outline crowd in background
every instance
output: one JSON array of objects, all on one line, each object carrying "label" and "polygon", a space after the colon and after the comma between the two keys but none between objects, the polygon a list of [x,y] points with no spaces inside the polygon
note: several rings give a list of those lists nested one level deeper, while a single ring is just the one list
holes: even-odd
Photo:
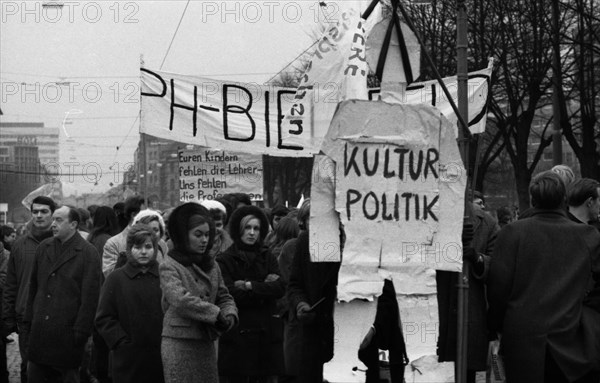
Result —
[{"label": "crowd in background", "polygon": [[[321,337],[322,332],[333,334],[333,311],[339,263],[312,266],[310,280],[303,275],[310,260],[307,231],[309,222],[310,200],[304,201],[298,209],[279,206],[267,210],[253,205],[247,195],[240,193],[200,203],[190,202],[162,211],[148,209],[143,197],[135,196],[113,206],[90,206],[86,208],[59,206],[49,197],[36,197],[31,204],[32,219],[18,239],[14,229],[8,226],[2,228],[2,243],[6,242],[6,250],[1,252],[2,335],[17,333],[21,358],[21,382],[304,382],[322,381],[323,364],[333,356],[333,338]],[[2,371],[0,381],[7,381],[6,357]],[[290,290],[290,281],[302,281]]]},{"label": "crowd in background", "polygon": [[[113,206],[61,207],[48,197],[36,197],[30,206],[32,218],[21,235],[8,225],[1,228],[0,283],[2,290],[2,347],[17,332],[21,359],[21,382],[224,382],[228,383],[323,382],[323,364],[333,358],[334,312],[339,262],[311,263],[309,246],[310,199],[296,209],[279,205],[267,210],[253,205],[248,196],[240,193],[201,203],[190,202],[162,211],[148,209],[144,198],[135,196]],[[533,207],[518,214],[507,208],[498,209],[494,218],[486,209],[484,194],[473,193],[462,231],[463,261],[469,264],[467,381],[476,382],[476,372],[486,370],[489,341],[500,338],[508,382],[600,382],[600,183],[590,179],[576,179],[569,167],[559,166],[534,178],[530,186]],[[379,382],[379,350],[389,350],[390,382],[401,382],[408,359],[393,282],[387,280],[377,304],[376,320],[357,350],[359,358],[367,366],[366,383]],[[439,316],[438,361],[456,361],[458,293],[458,273],[436,271]],[[8,381],[5,352],[0,353],[0,382]],[[345,237],[341,228],[340,239],[343,248]]]}]

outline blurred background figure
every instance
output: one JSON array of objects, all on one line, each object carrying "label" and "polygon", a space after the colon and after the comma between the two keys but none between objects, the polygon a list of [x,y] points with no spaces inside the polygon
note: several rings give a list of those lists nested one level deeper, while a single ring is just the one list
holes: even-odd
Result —
[{"label": "blurred background figure", "polygon": [[12,244],[13,244],[17,237],[15,229],[7,225],[4,225],[0,227],[0,239],[3,245],[5,250],[10,252],[12,248]]}]

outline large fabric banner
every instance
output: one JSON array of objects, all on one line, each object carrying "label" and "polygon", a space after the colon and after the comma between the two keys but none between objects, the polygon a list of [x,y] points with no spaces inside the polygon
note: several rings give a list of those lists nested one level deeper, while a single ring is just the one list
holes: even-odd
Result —
[{"label": "large fabric banner", "polygon": [[[141,68],[142,99],[141,103],[142,121],[140,132],[165,139],[207,147],[277,156],[311,156],[318,153],[322,141],[326,134],[339,101],[341,86],[338,82],[315,83],[306,108],[311,110],[310,118],[304,121],[302,129],[285,127],[282,118],[294,105],[295,88],[281,88],[256,84],[217,80],[208,78],[155,71]],[[456,121],[456,117],[436,80],[420,83],[413,83],[398,93],[395,102],[405,104],[428,104],[436,107],[451,121]],[[473,132],[482,130],[485,125],[485,107],[491,75],[491,68],[469,74],[469,124]],[[456,101],[456,76],[443,79]],[[370,89],[369,98],[375,100],[379,98],[380,89]]]},{"label": "large fabric banner", "polygon": [[[357,298],[371,299],[380,293],[384,278],[392,278],[399,293],[410,294],[435,294],[435,270],[461,271],[462,265],[462,248],[460,235],[463,221],[464,195],[467,179],[451,124],[433,107],[422,105],[405,105],[368,101],[346,101],[340,105],[322,145],[322,151],[331,161],[319,160],[315,165],[322,167],[318,172],[330,175],[314,178],[311,194],[315,200],[331,201],[333,197],[326,195],[335,189],[334,212],[330,202],[311,217],[310,234],[317,239],[313,244],[313,261],[339,261],[339,234],[329,232],[330,238],[325,237],[334,214],[339,215],[347,237],[344,248],[338,288],[338,300],[347,301]],[[393,278],[398,272],[403,278]],[[336,179],[332,188],[330,178]]]}]

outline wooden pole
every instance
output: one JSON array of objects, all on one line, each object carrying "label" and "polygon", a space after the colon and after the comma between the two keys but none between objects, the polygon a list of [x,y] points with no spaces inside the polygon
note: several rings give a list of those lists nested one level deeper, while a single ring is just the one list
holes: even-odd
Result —
[{"label": "wooden pole", "polygon": [[[458,286],[457,351],[455,367],[455,381],[458,383],[466,383],[467,374],[468,330],[467,324],[468,322],[468,313],[469,273],[469,266],[467,262],[463,262],[462,273],[459,274]],[[457,0],[457,92],[459,115],[463,121],[468,121],[468,73],[467,50],[468,46],[467,31],[467,9],[465,0]],[[459,147],[467,173],[469,176],[469,150],[468,139],[464,134],[464,130],[459,128],[458,131],[458,139]],[[472,181],[468,177],[467,188],[467,195],[465,199],[465,213],[469,211],[467,204],[469,203],[469,185],[472,185]]]}]

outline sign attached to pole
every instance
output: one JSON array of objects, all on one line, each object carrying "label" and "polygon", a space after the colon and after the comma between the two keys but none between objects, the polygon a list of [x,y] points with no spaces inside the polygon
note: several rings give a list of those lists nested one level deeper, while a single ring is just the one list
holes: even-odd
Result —
[{"label": "sign attached to pole", "polygon": [[[339,278],[338,295],[339,300],[351,300],[355,298],[372,298],[381,292],[383,279],[399,272],[403,278],[394,278],[396,289],[402,293],[427,294],[435,292],[435,270],[460,271],[462,264],[461,232],[463,217],[466,176],[451,123],[434,108],[422,105],[404,105],[367,101],[347,101],[340,105],[322,145],[322,152],[330,158],[334,167],[321,160],[317,164],[323,167],[320,172],[333,172],[335,180],[335,211],[329,210],[332,214],[338,214],[346,232],[346,238]],[[328,249],[321,249],[317,244],[339,243],[339,234],[332,233],[330,238],[324,238],[328,216],[311,217],[310,233],[318,237],[312,256],[326,254]],[[339,247],[336,255],[329,255],[328,259],[313,259],[317,261],[339,261]],[[318,184],[313,184],[313,189],[324,196],[328,191]]]},{"label": "sign attached to pole", "polygon": [[205,148],[200,150],[179,150],[179,185],[181,201],[196,201],[211,200],[219,198],[228,193],[247,193],[251,199],[256,201],[263,200],[263,174],[262,157],[258,155]]}]

